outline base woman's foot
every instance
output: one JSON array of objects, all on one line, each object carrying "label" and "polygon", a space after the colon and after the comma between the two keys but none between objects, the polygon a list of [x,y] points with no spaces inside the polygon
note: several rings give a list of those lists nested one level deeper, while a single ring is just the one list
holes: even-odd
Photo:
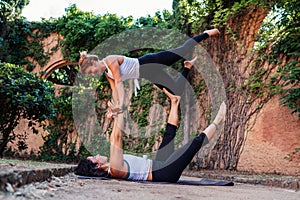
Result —
[{"label": "base woman's foot", "polygon": [[197,59],[197,55],[196,57],[189,61],[189,60],[184,61],[184,67],[190,69],[191,69],[191,68],[195,63]]},{"label": "base woman's foot", "polygon": [[204,31],[205,34],[206,32],[209,36],[209,37],[220,34],[219,30],[216,28],[214,29],[212,29]]},{"label": "base woman's foot", "polygon": [[170,93],[167,89],[163,88],[163,91],[168,97],[172,102],[173,103],[179,103],[181,98],[180,96],[177,96]]},{"label": "base woman's foot", "polygon": [[223,101],[221,105],[220,106],[219,110],[213,122],[214,123],[218,126],[224,122],[225,120],[226,112],[227,108],[225,107],[227,107],[224,101]]}]

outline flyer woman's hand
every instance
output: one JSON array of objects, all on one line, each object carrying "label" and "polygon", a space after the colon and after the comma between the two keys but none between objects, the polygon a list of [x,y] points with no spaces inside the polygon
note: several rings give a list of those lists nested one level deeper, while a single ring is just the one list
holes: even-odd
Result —
[{"label": "flyer woman's hand", "polygon": [[109,109],[114,113],[118,114],[123,113],[123,110],[120,108],[116,106],[110,101],[109,100],[108,105]]},{"label": "flyer woman's hand", "polygon": [[106,113],[106,117],[110,120],[113,120],[117,115],[117,113],[112,112],[109,108]]}]

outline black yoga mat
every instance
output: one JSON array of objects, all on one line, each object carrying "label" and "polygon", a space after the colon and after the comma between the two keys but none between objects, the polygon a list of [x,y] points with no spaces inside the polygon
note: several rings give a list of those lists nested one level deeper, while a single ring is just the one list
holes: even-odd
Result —
[{"label": "black yoga mat", "polygon": [[[193,185],[212,186],[234,186],[234,183],[229,181],[225,181],[215,180],[204,178],[199,178],[199,180],[178,180],[178,181],[174,183],[168,182],[161,182],[143,181],[132,181],[135,182],[149,184],[172,184],[189,185]],[[127,181],[129,180],[118,179],[103,177],[96,177],[82,176],[78,176],[78,178],[83,179],[89,179],[108,180],[114,180]]]}]

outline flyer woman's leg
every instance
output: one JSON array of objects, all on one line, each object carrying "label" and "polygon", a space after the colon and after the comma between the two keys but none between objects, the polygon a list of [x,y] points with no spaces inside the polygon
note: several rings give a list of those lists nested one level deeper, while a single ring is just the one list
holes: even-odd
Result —
[{"label": "flyer woman's leg", "polygon": [[175,80],[164,70],[166,67],[170,66],[180,60],[188,54],[190,54],[193,52],[194,48],[197,44],[211,36],[219,34],[219,32],[216,28],[211,30],[205,31],[205,33],[201,34],[189,39],[182,45],[176,48],[162,51],[154,53],[147,54],[138,58],[140,65],[140,78],[144,78],[149,80],[155,84],[160,88],[165,87],[174,94],[181,95],[184,88],[183,82],[186,82],[186,77],[188,73],[189,69],[184,68],[181,75]]},{"label": "flyer woman's leg", "polygon": [[208,38],[210,34],[206,33],[204,33],[189,39],[182,45],[176,48],[171,49],[158,52],[154,53],[147,54],[138,58],[140,64],[142,69],[146,67],[151,67],[147,65],[145,64],[159,64],[167,66],[169,66],[173,64],[181,59],[186,55],[189,53],[193,52],[195,46],[202,41]]},{"label": "flyer woman's leg", "polygon": [[186,83],[188,83],[187,77],[189,73],[191,68],[194,64],[196,61],[197,57],[196,57],[192,60],[188,60],[184,61],[184,67],[180,74],[175,78],[171,77],[165,70],[165,66],[154,65],[154,66],[149,67],[145,67],[143,73],[144,73],[143,78],[145,78],[149,80],[161,89],[165,88],[170,92],[176,95],[181,96],[184,90]]}]

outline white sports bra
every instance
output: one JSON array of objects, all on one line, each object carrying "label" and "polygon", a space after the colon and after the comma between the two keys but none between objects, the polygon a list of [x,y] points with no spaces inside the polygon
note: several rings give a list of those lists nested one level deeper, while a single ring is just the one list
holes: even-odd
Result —
[{"label": "white sports bra", "polygon": [[130,180],[134,180],[138,181],[139,180],[143,180],[141,181],[147,180],[150,168],[151,162],[149,159],[132,155],[126,154],[123,155],[125,163],[127,163],[128,167],[128,174],[126,178],[124,179]]},{"label": "white sports bra", "polygon": [[[141,89],[140,88],[139,84],[137,79],[139,78],[139,69],[140,67],[139,62],[137,58],[131,58],[124,56],[124,58],[123,62],[120,66],[120,70],[122,82],[123,81],[130,79],[134,79],[134,83],[135,89],[134,87],[135,95],[137,95],[137,90]],[[106,62],[104,58],[103,60],[102,60],[105,65],[107,70],[106,73],[109,78],[114,79],[113,75]]]}]

